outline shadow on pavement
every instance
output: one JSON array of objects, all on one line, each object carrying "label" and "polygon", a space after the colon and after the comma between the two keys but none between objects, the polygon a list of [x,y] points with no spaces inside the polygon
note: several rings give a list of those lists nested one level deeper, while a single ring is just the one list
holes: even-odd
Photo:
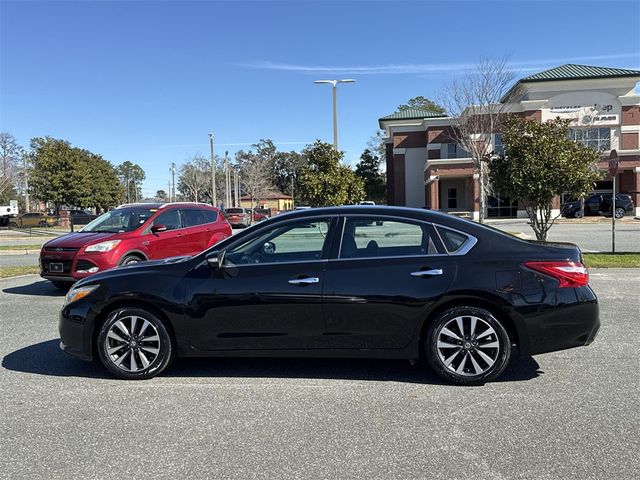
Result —
[{"label": "shadow on pavement", "polygon": [[[404,382],[408,383],[445,384],[442,380],[428,369],[420,366],[413,367],[406,361],[396,360],[340,359],[271,358],[185,358],[176,360],[161,376],[172,377],[284,378],[319,379],[337,379]],[[59,348],[59,340],[55,339],[25,347],[5,356],[2,361],[2,366],[9,370],[44,375],[114,379],[98,361],[86,362],[63,353]],[[515,351],[511,362],[497,382],[526,381],[537,377],[544,372],[539,371],[539,364],[531,357],[518,355]]]},{"label": "shadow on pavement", "polygon": [[50,281],[39,281],[31,284],[13,287],[9,287],[2,290],[5,293],[22,295],[45,296],[57,297],[66,295],[66,291],[56,288]]}]

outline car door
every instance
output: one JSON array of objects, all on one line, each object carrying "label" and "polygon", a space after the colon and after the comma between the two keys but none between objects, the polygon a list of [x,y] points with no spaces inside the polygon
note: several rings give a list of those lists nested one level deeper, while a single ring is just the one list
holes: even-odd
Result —
[{"label": "car door", "polygon": [[225,248],[222,266],[214,270],[204,262],[187,276],[187,299],[186,322],[190,324],[186,330],[192,332],[190,341],[193,348],[200,350],[290,350],[322,348],[326,345],[323,337],[324,325],[321,296],[325,268],[336,219],[327,216],[310,220],[294,220],[263,228]]},{"label": "car door", "polygon": [[[149,227],[147,238],[148,243],[147,247],[150,259],[159,259],[189,254],[184,239],[184,232],[182,226],[182,220],[178,209],[172,208],[157,215],[153,220]],[[155,233],[151,231],[151,227],[161,225],[166,227],[165,231]]]},{"label": "car door", "polygon": [[201,252],[207,247],[207,241],[206,220],[202,210],[194,208],[182,208],[183,220],[185,224],[183,240],[185,243],[185,248],[189,254],[196,254]]},{"label": "car door", "polygon": [[351,215],[342,219],[344,226],[339,248],[328,263],[323,291],[323,300],[325,307],[326,329],[325,335],[331,348],[360,349],[399,349],[407,346],[414,337],[433,302],[446,292],[456,274],[457,265],[454,258],[446,254],[443,244],[434,227],[427,223],[404,218],[369,215]]},{"label": "car door", "polygon": [[601,204],[601,195],[592,195],[586,199],[585,204],[585,214],[596,215],[600,212]]}]

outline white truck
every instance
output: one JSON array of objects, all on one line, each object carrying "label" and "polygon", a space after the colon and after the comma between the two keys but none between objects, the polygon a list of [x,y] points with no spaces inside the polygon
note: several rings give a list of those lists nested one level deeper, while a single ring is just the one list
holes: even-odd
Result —
[{"label": "white truck", "polygon": [[4,205],[0,206],[0,228],[8,225],[11,218],[17,217],[19,213],[18,204],[17,200],[11,200],[9,205]]}]

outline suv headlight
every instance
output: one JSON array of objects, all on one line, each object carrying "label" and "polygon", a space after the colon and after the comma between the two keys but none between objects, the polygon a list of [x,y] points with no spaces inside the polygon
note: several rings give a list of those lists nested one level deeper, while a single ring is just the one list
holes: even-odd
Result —
[{"label": "suv headlight", "polygon": [[99,285],[95,285],[85,286],[84,287],[72,288],[67,294],[64,301],[63,308],[72,303],[84,298],[97,289]]},{"label": "suv headlight", "polygon": [[115,248],[122,240],[111,240],[107,241],[88,246],[85,250],[85,252],[107,252]]}]

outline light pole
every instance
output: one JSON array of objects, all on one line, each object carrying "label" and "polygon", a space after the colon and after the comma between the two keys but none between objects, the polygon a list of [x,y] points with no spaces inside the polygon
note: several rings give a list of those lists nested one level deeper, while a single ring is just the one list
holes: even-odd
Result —
[{"label": "light pole", "polygon": [[333,124],[334,148],[337,152],[338,148],[338,142],[337,119],[337,83],[354,83],[357,81],[354,79],[342,79],[338,80],[317,80],[313,83],[320,84],[332,84],[333,102]]},{"label": "light pole", "polygon": [[214,147],[214,133],[209,133],[210,142],[211,168],[211,175],[212,197],[212,204],[215,208],[217,205],[217,200],[215,180],[215,170]]},{"label": "light pole", "polygon": [[171,165],[170,170],[172,177],[172,187],[170,191],[170,202],[171,200],[171,195],[173,198],[173,202],[177,201],[176,200],[175,189],[175,174],[176,166],[174,162],[172,162]]}]

